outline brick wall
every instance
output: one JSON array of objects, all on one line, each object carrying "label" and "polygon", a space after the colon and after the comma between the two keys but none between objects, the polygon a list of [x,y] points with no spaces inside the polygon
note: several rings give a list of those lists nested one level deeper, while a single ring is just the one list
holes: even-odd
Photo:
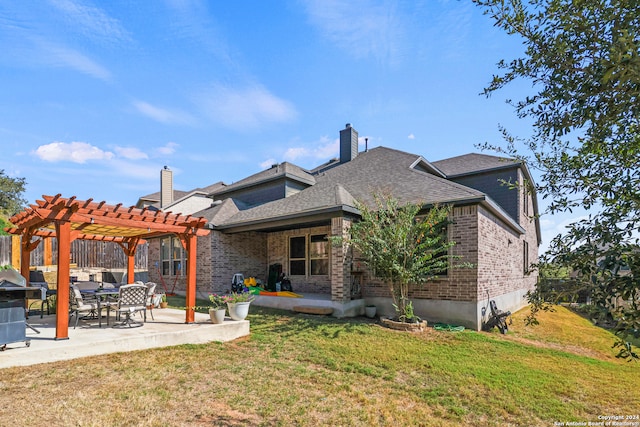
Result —
[{"label": "brick wall", "polygon": [[[452,210],[452,222],[448,230],[449,238],[457,242],[450,252],[463,258],[457,262],[473,263],[473,268],[450,268],[446,276],[411,290],[410,298],[437,300],[468,303],[483,301],[489,296],[494,299],[502,295],[516,295],[511,299],[522,305],[521,294],[532,288],[537,280],[537,274],[524,274],[524,241],[528,243],[530,263],[535,263],[539,257],[535,224],[530,217],[533,213],[532,197],[521,190],[518,200],[519,223],[527,232],[522,236],[512,230],[490,212],[479,205],[460,206]],[[315,234],[344,235],[350,226],[350,220],[343,218],[334,218],[330,225],[294,229],[268,233],[253,232],[233,234],[224,234],[213,230],[209,236],[198,238],[197,288],[200,293],[223,292],[229,290],[232,276],[238,272],[261,279],[266,283],[269,264],[281,263],[284,271],[288,273],[288,249],[290,237]],[[327,276],[290,276],[294,292],[331,294],[333,301],[349,301],[350,294],[351,271],[361,272],[362,280],[362,298],[391,297],[387,285],[373,276],[356,253],[349,251],[344,254],[341,247],[331,246],[329,261],[330,270]],[[159,251],[159,239],[149,239],[149,272],[150,280],[161,283],[155,263],[160,260]],[[184,290],[185,277],[178,277],[176,290]],[[171,288],[175,277],[164,277],[165,283]],[[524,196],[529,198],[528,203],[524,203]]]},{"label": "brick wall", "polygon": [[[415,285],[410,291],[410,298],[423,299],[433,299],[459,301],[477,301],[477,267],[470,268],[450,268],[447,275],[419,287]],[[461,256],[461,260],[452,260],[453,263],[467,262],[477,265],[478,253],[478,239],[477,234],[478,226],[477,205],[454,208],[452,212],[453,223],[448,226],[448,237],[458,243],[451,250],[452,255]],[[376,278],[363,266],[364,273],[363,298],[391,297],[387,284]],[[354,259],[358,259],[357,253]]]},{"label": "brick wall", "polygon": [[[331,260],[330,264],[331,278],[331,296],[333,301],[340,301],[345,302],[351,300],[351,271],[353,267],[353,260],[349,255],[348,251],[345,251],[345,245],[332,245],[331,250]],[[351,220],[344,218],[333,218],[331,226],[331,236],[338,236],[347,237],[348,232],[351,225]]]},{"label": "brick wall", "polygon": [[495,219],[493,214],[481,208],[479,212],[479,241],[478,284],[478,299],[487,298],[487,291],[490,298],[494,298],[500,295],[508,293],[524,286],[523,278],[522,241],[518,233],[512,231]]},{"label": "brick wall", "polygon": [[242,273],[245,278],[254,277],[266,283],[268,271],[267,242],[267,233],[250,232],[231,234],[226,234],[212,230],[211,239],[211,292],[223,292],[230,291],[232,278],[235,273]]},{"label": "brick wall", "polygon": [[[160,245],[161,239],[148,239],[148,248],[149,263],[148,270],[149,280],[158,283],[158,292],[165,292],[165,285],[170,293],[173,290],[179,292],[184,293],[186,289],[186,275],[174,276],[161,276],[161,266]],[[196,290],[201,293],[208,293],[211,281],[211,267],[212,259],[211,254],[210,235],[197,237],[196,272]]]},{"label": "brick wall", "polygon": [[331,234],[331,227],[327,225],[314,227],[292,229],[278,232],[269,233],[267,240],[267,266],[276,263],[282,264],[284,273],[287,273],[292,284],[293,291],[297,293],[306,293],[331,294],[331,275],[333,260],[333,251],[329,254],[330,274],[321,276],[303,275],[289,275],[288,256],[289,238],[297,236],[307,236],[307,245],[309,235]]},{"label": "brick wall", "polygon": [[[523,188],[511,191],[518,191],[518,223],[527,233],[521,235],[508,229],[489,212],[481,208],[479,217],[480,229],[478,295],[479,301],[488,298],[495,299],[507,294],[510,298],[504,299],[501,309],[514,311],[526,305],[524,294],[529,290],[533,289],[537,280],[537,272],[525,272],[525,261],[524,248],[527,241],[529,265],[538,261],[538,247],[535,223],[532,217],[533,213],[533,197]],[[520,170],[517,181],[522,183],[524,178]],[[527,203],[523,202],[525,197],[529,199]]]},{"label": "brick wall", "polygon": [[[537,243],[534,223],[521,214],[521,226],[528,232],[522,236],[513,231],[494,215],[479,205],[455,207],[452,212],[453,223],[449,226],[448,235],[457,243],[450,252],[463,258],[451,262],[468,262],[475,265],[471,268],[450,268],[447,276],[411,289],[410,297],[417,299],[434,299],[448,301],[479,302],[487,298],[487,290],[492,298],[505,294],[523,292],[532,288],[536,281],[536,275],[525,275],[523,267],[524,261],[523,249],[525,240],[529,245],[529,258],[532,263],[537,261]],[[363,267],[364,273],[363,298],[391,297],[387,285],[375,277]],[[532,204],[530,199],[529,205],[531,214]],[[524,204],[520,202],[519,209],[523,208]]]}]

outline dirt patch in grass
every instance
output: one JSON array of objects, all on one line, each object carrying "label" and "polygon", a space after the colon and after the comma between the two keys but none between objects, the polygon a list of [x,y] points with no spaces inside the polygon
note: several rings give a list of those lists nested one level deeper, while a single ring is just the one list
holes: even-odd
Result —
[{"label": "dirt patch in grass", "polygon": [[261,419],[254,414],[246,414],[239,411],[231,409],[227,404],[220,402],[210,402],[209,407],[210,411],[216,415],[208,414],[198,414],[190,421],[190,425],[212,425],[226,427],[239,427],[260,425]]}]

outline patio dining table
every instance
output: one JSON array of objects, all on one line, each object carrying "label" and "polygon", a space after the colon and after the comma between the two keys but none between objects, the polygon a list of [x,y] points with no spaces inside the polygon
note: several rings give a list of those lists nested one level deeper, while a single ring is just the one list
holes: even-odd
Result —
[{"label": "patio dining table", "polygon": [[119,290],[114,288],[115,289],[100,289],[95,291],[94,294],[96,296],[97,302],[99,322],[99,327],[101,327],[102,308],[107,308],[107,326],[109,326],[109,315],[112,304],[117,301],[117,297],[119,294]]},{"label": "patio dining table", "polygon": [[[107,310],[107,326],[109,326],[109,317],[110,309],[113,303],[117,301],[117,298],[119,294],[119,290],[116,288],[104,288],[100,289],[80,289],[81,294],[93,296],[95,297],[97,305],[97,311],[93,314],[98,318],[99,324],[100,329],[102,325],[102,311],[105,307]],[[90,316],[93,318],[93,315]]]}]

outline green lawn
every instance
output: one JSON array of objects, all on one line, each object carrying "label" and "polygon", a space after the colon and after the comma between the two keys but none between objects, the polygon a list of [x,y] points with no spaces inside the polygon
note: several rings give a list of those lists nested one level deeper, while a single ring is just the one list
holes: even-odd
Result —
[{"label": "green lawn", "polygon": [[364,318],[339,320],[254,307],[250,307],[251,337],[232,342],[192,345],[102,356],[30,367],[3,369],[0,381],[4,398],[0,418],[5,425],[103,425],[319,426],[507,426],[550,426],[557,422],[596,422],[601,415],[634,415],[640,412],[640,365],[615,359],[612,335],[565,309],[541,316],[541,326],[526,328],[523,324],[524,313],[516,314],[509,333],[439,332],[432,329],[418,335],[392,331]]}]

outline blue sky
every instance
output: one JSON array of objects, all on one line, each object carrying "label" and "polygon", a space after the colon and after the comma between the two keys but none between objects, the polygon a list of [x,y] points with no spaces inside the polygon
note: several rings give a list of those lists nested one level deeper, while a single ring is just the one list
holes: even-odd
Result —
[{"label": "blue sky", "polygon": [[[497,71],[496,62],[517,56],[523,50],[519,40],[502,33],[469,1],[284,0],[280,1],[135,1],[33,0],[0,2],[0,167],[9,176],[27,178],[26,197],[31,204],[44,194],[134,205],[139,197],[159,190],[159,172],[165,164],[174,171],[174,188],[186,191],[220,181],[231,183],[284,160],[310,168],[338,155],[338,132],[349,122],[372,147],[385,146],[421,155],[432,161],[476,151],[475,143],[501,143],[499,124],[524,137],[530,130],[504,101],[508,98],[518,99],[529,93],[530,84],[524,81],[488,98],[479,94]],[[547,243],[567,218],[542,218],[543,238]]]}]

